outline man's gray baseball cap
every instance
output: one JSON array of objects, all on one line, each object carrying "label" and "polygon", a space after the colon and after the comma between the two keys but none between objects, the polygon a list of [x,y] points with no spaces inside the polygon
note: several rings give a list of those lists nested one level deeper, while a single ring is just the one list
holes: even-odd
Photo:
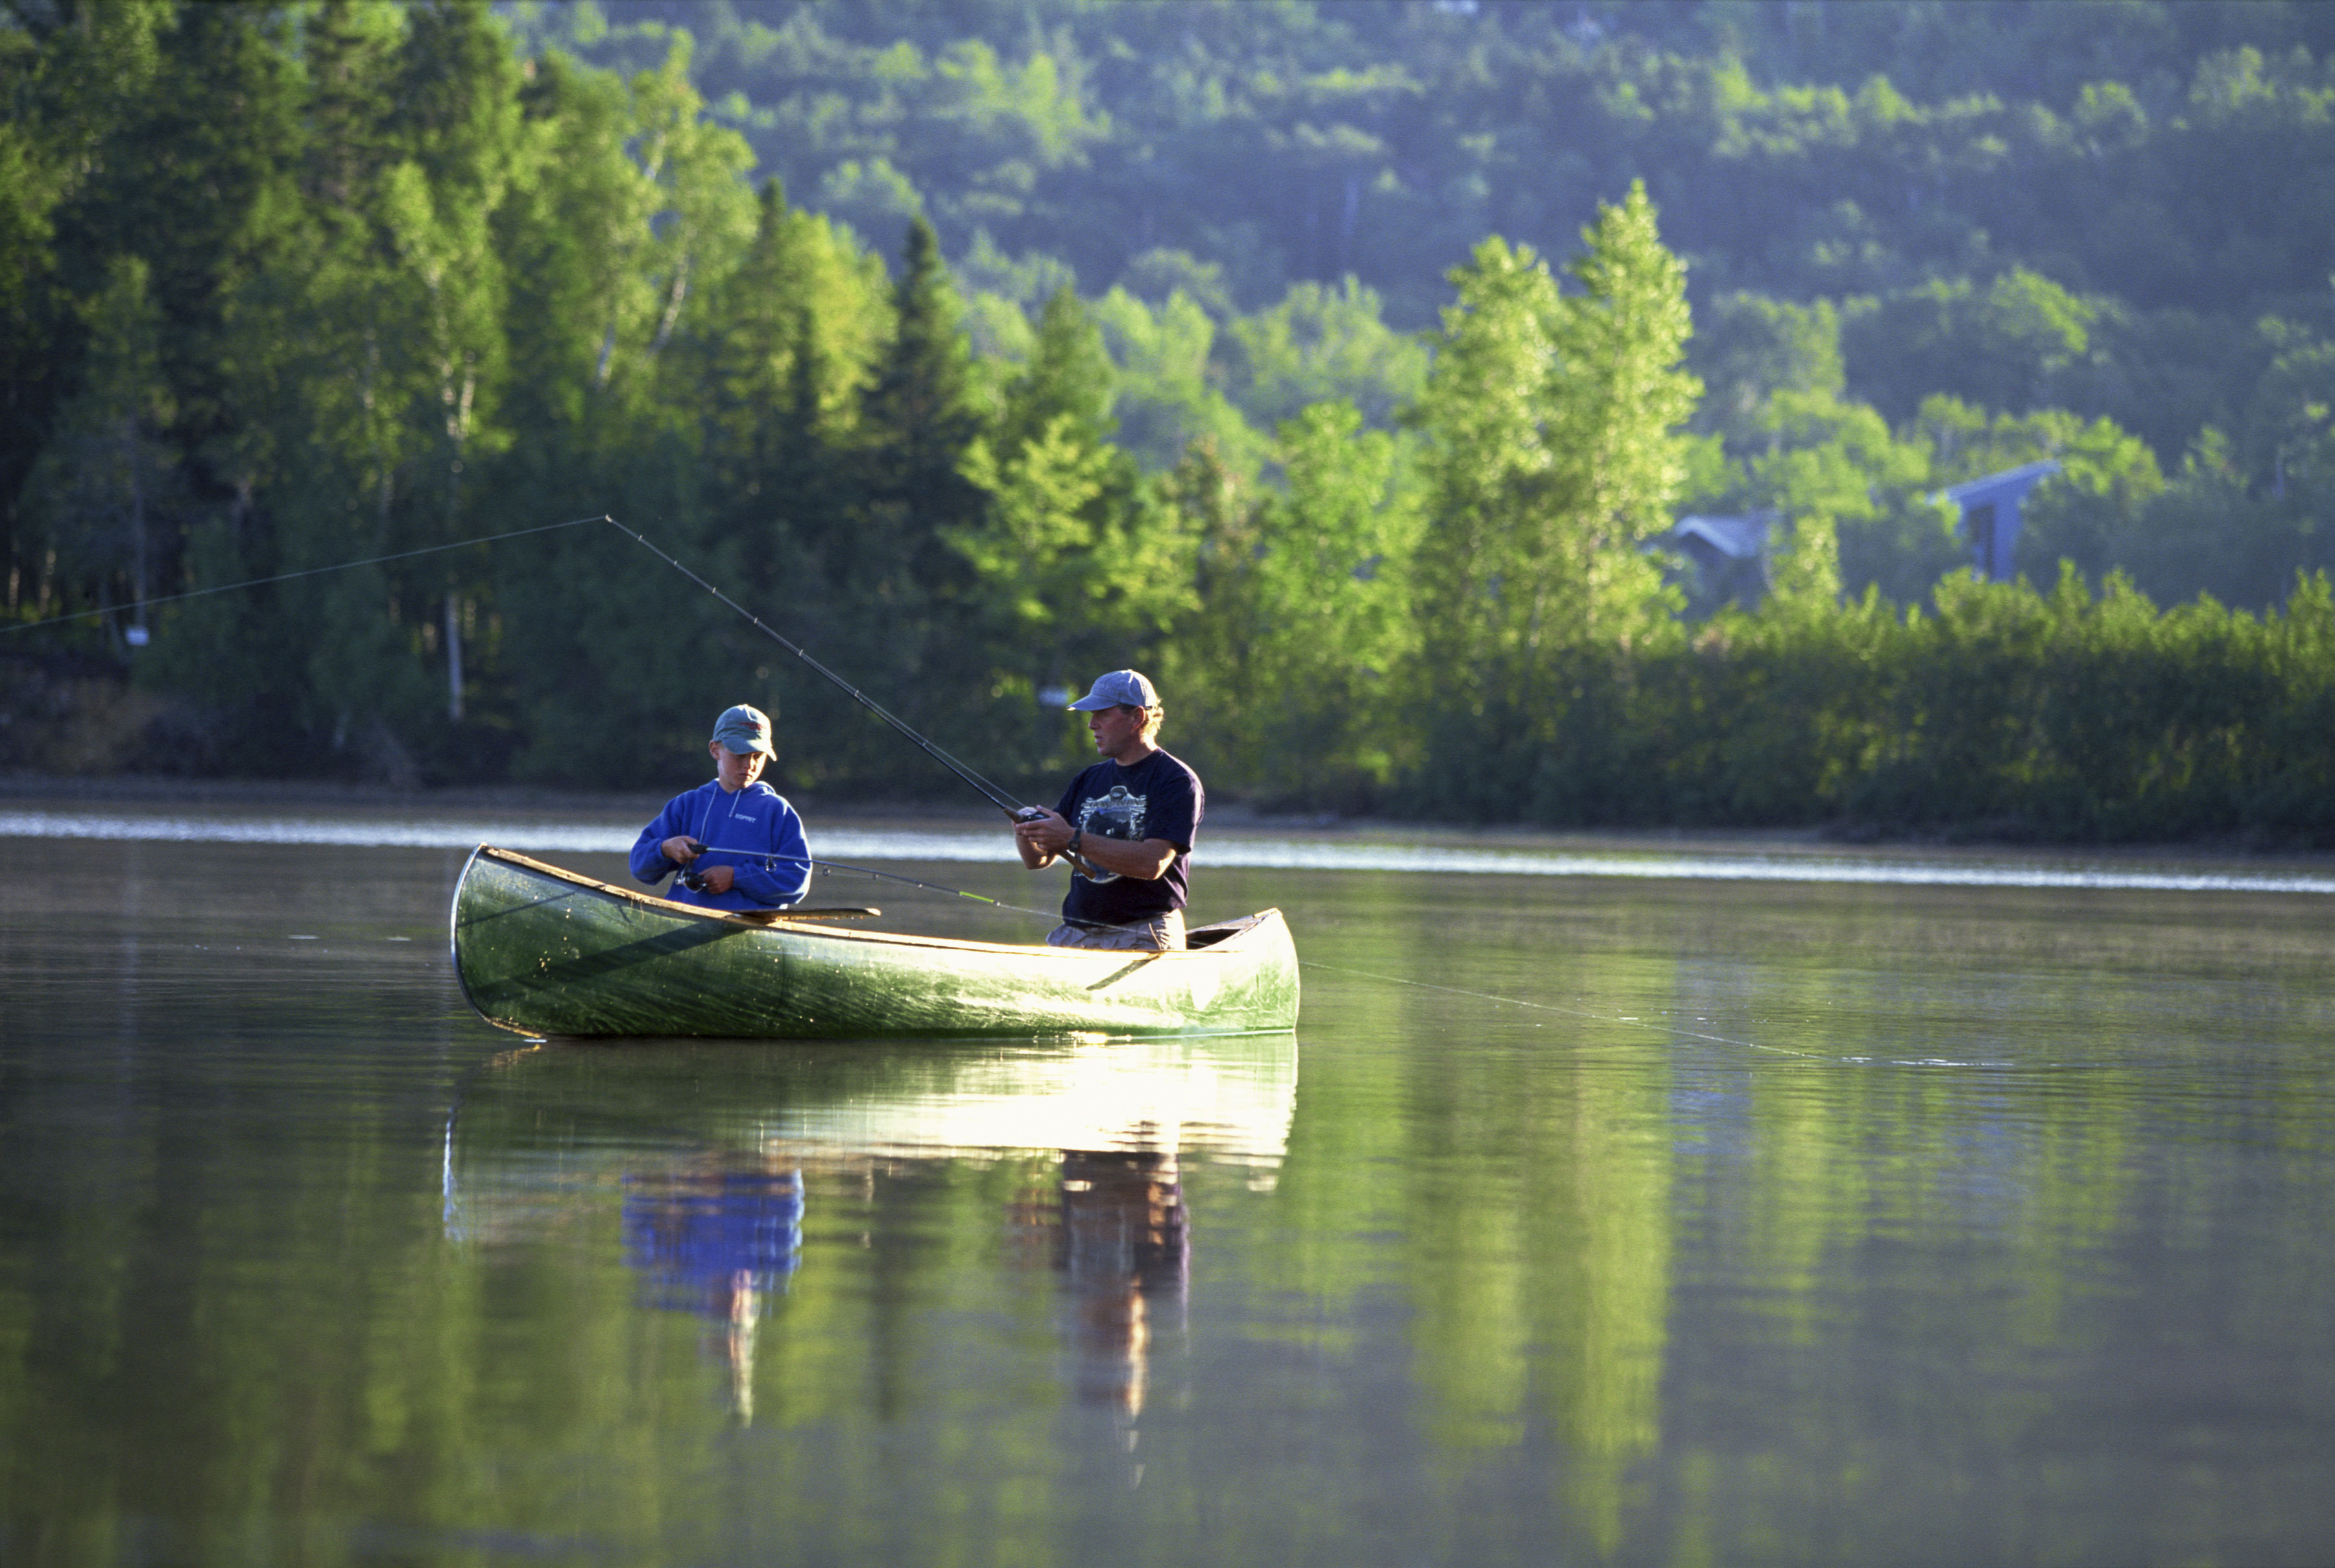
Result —
[{"label": "man's gray baseball cap", "polygon": [[1159,705],[1157,691],[1148,678],[1133,669],[1124,669],[1098,677],[1087,697],[1070,704],[1070,711],[1091,711],[1119,706],[1128,706],[1147,709]]},{"label": "man's gray baseball cap", "polygon": [[758,709],[743,704],[731,707],[722,712],[716,723],[712,739],[735,754],[759,753],[765,756],[774,756],[771,741],[772,727],[770,719]]}]

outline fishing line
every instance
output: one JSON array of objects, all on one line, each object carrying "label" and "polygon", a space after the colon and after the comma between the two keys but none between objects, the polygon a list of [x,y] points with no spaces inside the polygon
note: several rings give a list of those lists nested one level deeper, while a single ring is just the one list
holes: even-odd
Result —
[{"label": "fishing line", "polygon": [[[217,586],[149,598],[137,602],[139,606],[151,606],[399,560],[612,519],[596,516],[550,525],[543,525],[359,560],[300,570]],[[0,634],[21,632],[114,613],[137,606],[124,605],[84,611],[0,628]]]},{"label": "fishing line", "polygon": [[1301,961],[1300,966],[1482,1000],[1502,1004],[1554,1012],[1585,1021],[1612,1024],[1627,1024],[1682,1038],[1789,1055],[1807,1060],[1833,1061],[1836,1058],[1681,1029],[1671,1025],[1558,1006],[1323,963],[1315,961]]},{"label": "fishing line", "polygon": [[751,851],[709,846],[700,856],[729,855],[743,858],[807,864],[817,869],[831,874],[847,873],[891,882],[981,903],[997,908],[1094,931],[1134,930],[1134,924],[1118,925],[1077,919],[1053,912],[1016,905],[964,890],[935,884],[896,874],[816,858],[788,856],[757,856]]},{"label": "fishing line", "polygon": [[1074,924],[1090,929],[1115,930],[1120,928],[1072,920],[1052,912],[1016,905],[974,893],[873,869],[814,859],[809,862],[818,869],[832,874],[847,873],[888,881],[982,903],[1002,910],[1023,914],[1051,921]]},{"label": "fishing line", "polygon": [[809,653],[804,647],[781,634],[681,561],[659,548],[636,531],[607,516],[601,519],[630,537],[741,615],[945,768],[1017,821],[1027,808],[917,732]]},{"label": "fishing line", "polygon": [[[676,570],[793,654],[1015,820],[1020,822],[1032,809],[919,733],[797,644],[771,627],[690,567],[608,514],[507,532],[136,601],[138,609],[438,553],[599,522],[616,528]],[[107,615],[130,606],[124,605],[86,610],[0,628],[0,634],[27,631]],[[1084,869],[1082,862],[1067,855],[1064,858]]]}]

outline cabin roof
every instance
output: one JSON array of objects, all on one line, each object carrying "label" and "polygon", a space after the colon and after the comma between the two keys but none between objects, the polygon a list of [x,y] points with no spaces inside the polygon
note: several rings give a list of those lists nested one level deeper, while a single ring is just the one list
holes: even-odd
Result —
[{"label": "cabin roof", "polygon": [[2042,479],[2059,471],[2062,466],[2058,460],[2042,460],[1947,488],[1936,493],[1936,498],[1963,508],[2022,498],[2026,491]]},{"label": "cabin roof", "polygon": [[1745,516],[1729,517],[1690,516],[1679,518],[1670,534],[1682,542],[1691,539],[1700,540],[1724,556],[1739,560],[1755,558],[1764,550],[1768,528],[1775,516],[1774,512],[1761,512]]}]

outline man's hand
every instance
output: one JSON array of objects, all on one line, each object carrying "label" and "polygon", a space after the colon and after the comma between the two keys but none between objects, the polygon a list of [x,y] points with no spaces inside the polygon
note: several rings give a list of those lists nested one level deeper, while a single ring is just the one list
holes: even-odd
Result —
[{"label": "man's hand", "polygon": [[1014,828],[1017,846],[1025,863],[1034,867],[1042,866],[1067,847],[1073,830],[1068,821],[1056,812],[1043,808],[1031,808],[1034,815],[1017,822]]},{"label": "man's hand", "polygon": [[734,868],[727,865],[710,866],[701,876],[706,892],[715,895],[724,895],[731,892],[734,884]]},{"label": "man's hand", "polygon": [[698,847],[693,839],[686,836],[677,836],[663,841],[659,848],[665,859],[678,866],[686,867],[697,858]]},{"label": "man's hand", "polygon": [[[1163,875],[1178,852],[1174,845],[1158,838],[1134,843],[1090,835],[1081,840],[1080,855],[1072,864],[1145,880],[1155,880]],[[1073,834],[1071,823],[1054,811],[1033,808],[1041,814],[1015,825],[1016,846],[1026,867],[1041,870],[1066,853]]]}]

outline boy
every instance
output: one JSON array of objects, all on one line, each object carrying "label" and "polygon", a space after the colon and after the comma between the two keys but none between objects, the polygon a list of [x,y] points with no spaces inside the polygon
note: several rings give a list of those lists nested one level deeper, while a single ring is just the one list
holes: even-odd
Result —
[{"label": "boy", "polygon": [[722,712],[708,747],[718,770],[714,780],[672,799],[636,840],[629,857],[632,872],[652,886],[678,869],[683,874],[667,895],[673,901],[728,911],[782,907],[799,902],[809,889],[812,865],[800,818],[789,803],[758,778],[772,753],[770,719],[752,706],[736,705]]}]

